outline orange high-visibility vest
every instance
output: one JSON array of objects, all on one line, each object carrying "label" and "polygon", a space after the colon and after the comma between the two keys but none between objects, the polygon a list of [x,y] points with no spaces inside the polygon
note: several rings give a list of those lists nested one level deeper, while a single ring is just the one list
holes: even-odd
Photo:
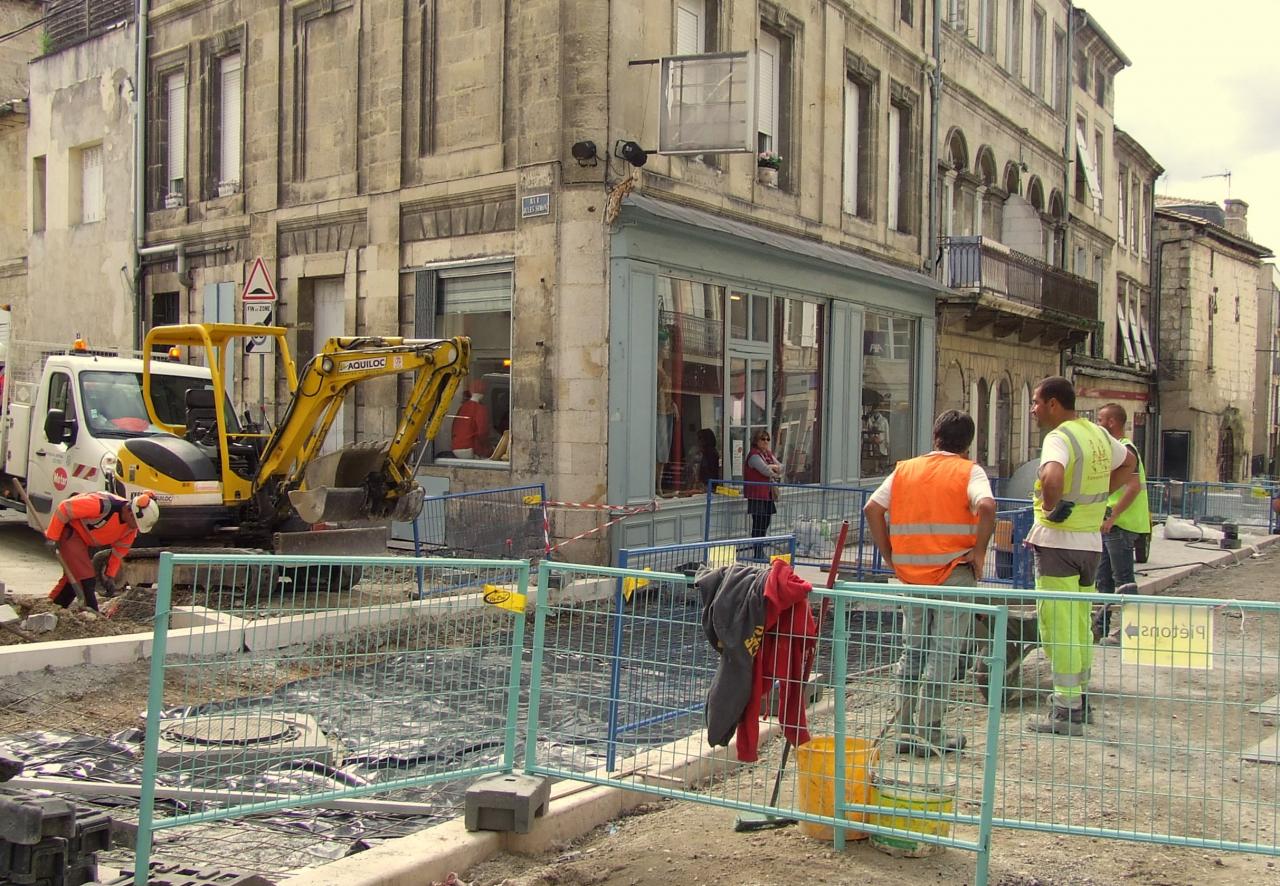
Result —
[{"label": "orange high-visibility vest", "polygon": [[892,483],[889,513],[889,528],[895,573],[905,584],[940,585],[952,572],[958,560],[972,550],[976,542],[978,518],[969,508],[968,486],[974,462],[961,456],[933,454],[907,460],[897,466]]}]

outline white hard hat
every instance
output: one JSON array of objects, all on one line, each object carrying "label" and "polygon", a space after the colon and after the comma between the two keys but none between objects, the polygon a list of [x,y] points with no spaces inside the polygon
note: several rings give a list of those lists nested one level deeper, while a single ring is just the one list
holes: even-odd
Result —
[{"label": "white hard hat", "polygon": [[150,531],[155,525],[159,518],[159,505],[150,491],[142,493],[132,500],[130,504],[130,509],[135,519],[140,534],[144,534]]}]

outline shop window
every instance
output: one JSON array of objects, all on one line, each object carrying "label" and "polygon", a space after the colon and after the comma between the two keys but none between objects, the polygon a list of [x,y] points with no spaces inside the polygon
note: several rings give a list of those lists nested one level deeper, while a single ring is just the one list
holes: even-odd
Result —
[{"label": "shop window", "polygon": [[655,494],[666,497],[704,493],[709,481],[728,477],[723,460],[725,434],[724,385],[725,288],[693,281],[661,277],[658,288],[658,307],[655,438]]},{"label": "shop window", "polygon": [[915,320],[868,312],[865,320],[861,414],[862,428],[862,476],[886,475],[898,461],[914,455],[916,351],[916,327]]},{"label": "shop window", "polygon": [[826,311],[825,306],[797,299],[776,299],[775,317],[772,431],[772,449],[784,467],[784,481],[791,483],[817,483],[821,481],[820,459],[822,434],[823,368]]},{"label": "shop window", "polygon": [[446,418],[433,445],[436,463],[454,466],[508,465],[511,457],[512,327],[512,277],[510,272],[468,269],[419,273],[417,300],[417,335],[440,338],[469,336],[472,348],[470,371],[449,405]]},{"label": "shop window", "polygon": [[704,492],[710,480],[740,478],[749,439],[756,430],[770,430],[773,451],[784,466],[786,482],[807,483],[820,481],[826,306],[802,299],[729,292],[721,286],[667,277],[659,279],[658,294],[655,441],[655,494],[660,497],[690,496]]}]

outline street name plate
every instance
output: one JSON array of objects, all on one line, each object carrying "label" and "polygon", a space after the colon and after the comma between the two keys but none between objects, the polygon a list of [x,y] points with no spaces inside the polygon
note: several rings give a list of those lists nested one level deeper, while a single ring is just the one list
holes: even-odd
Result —
[{"label": "street name plate", "polygon": [[1208,607],[1146,603],[1125,603],[1122,614],[1122,662],[1126,664],[1202,670],[1213,670],[1213,625],[1212,612]]}]

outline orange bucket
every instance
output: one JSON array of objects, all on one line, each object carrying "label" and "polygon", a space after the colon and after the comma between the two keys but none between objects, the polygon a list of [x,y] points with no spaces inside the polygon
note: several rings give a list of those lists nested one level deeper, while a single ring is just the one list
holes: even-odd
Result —
[{"label": "orange bucket", "polygon": [[[836,742],[834,737],[821,736],[795,748],[799,781],[798,800],[801,811],[826,816],[835,816],[835,788]],[[873,804],[869,768],[876,751],[875,742],[854,738],[845,738],[844,754],[845,803]],[[800,825],[801,832],[813,838],[828,841],[834,841],[834,827],[801,820]],[[849,811],[844,814],[847,821],[861,822],[866,820],[866,813]],[[865,839],[868,834],[854,830],[845,830],[845,839],[858,840]]]}]

